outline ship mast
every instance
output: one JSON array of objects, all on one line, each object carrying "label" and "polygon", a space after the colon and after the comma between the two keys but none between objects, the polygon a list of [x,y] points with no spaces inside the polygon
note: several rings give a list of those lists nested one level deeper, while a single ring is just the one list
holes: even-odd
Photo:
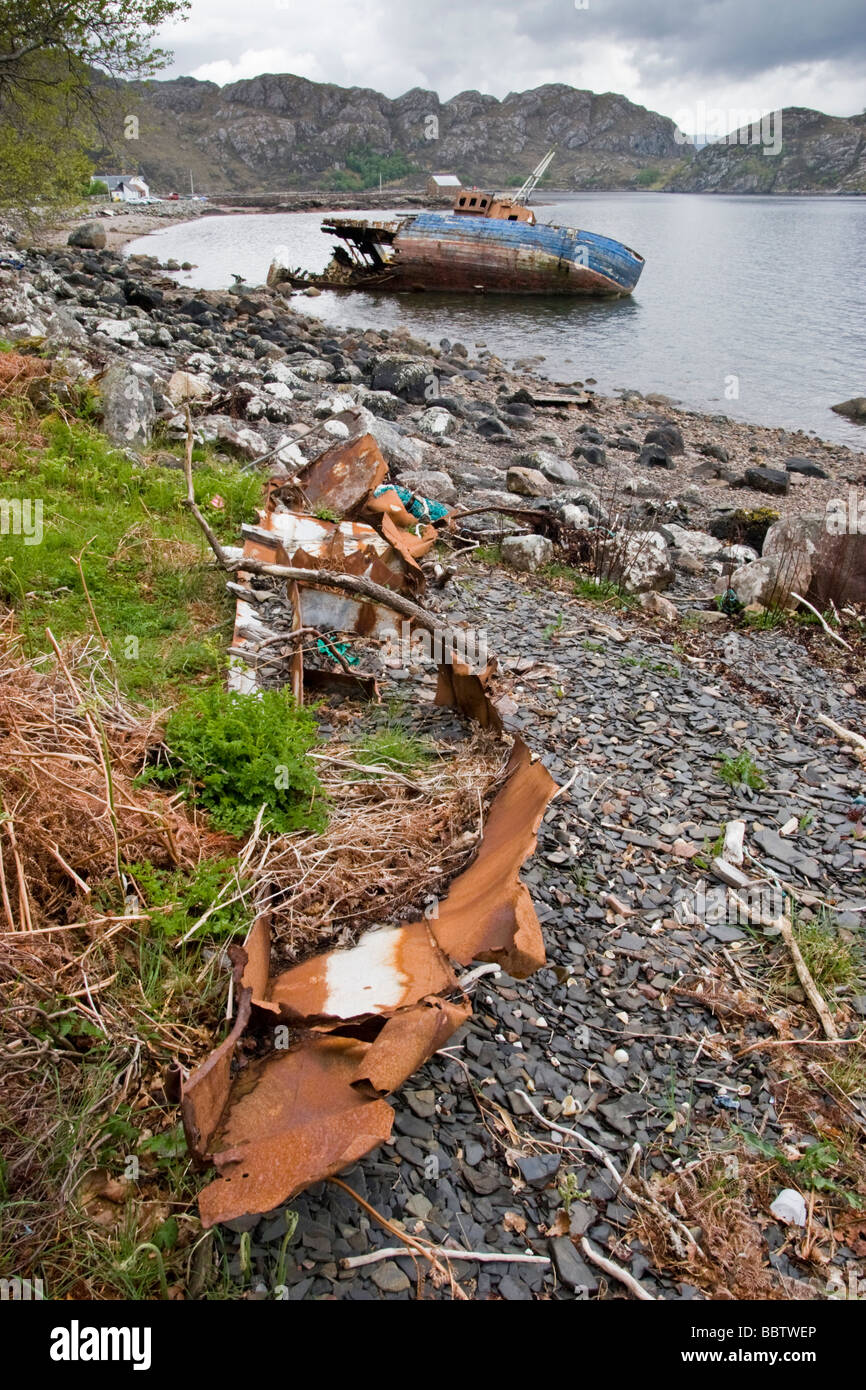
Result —
[{"label": "ship mast", "polygon": [[554,158],[556,150],[553,146],[542,159],[521,187],[513,200],[516,204],[527,205],[532,194]]}]

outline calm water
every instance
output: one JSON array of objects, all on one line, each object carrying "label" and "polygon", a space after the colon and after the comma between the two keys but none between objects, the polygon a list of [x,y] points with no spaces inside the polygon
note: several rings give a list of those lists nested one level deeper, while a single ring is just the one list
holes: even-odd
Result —
[{"label": "calm water", "polygon": [[[538,371],[560,382],[595,378],[604,395],[626,387],[667,393],[688,407],[774,425],[804,429],[866,449],[866,430],[831,413],[829,405],[866,391],[866,199],[686,196],[625,194],[579,194],[536,207],[539,220],[583,227],[621,240],[645,256],[646,266],[632,299],[591,302],[503,296],[324,294],[317,299],[294,298],[294,307],[337,326],[404,327],[415,336],[436,343],[444,336],[472,346],[483,343],[506,362],[538,356]],[[235,272],[254,284],[263,282],[276,247],[283,248],[289,264],[313,270],[324,268],[334,242],[319,231],[322,213],[214,217],[170,228],[130,244],[127,249],[195,263],[196,270],[176,276],[181,283],[200,288],[226,288]]]}]

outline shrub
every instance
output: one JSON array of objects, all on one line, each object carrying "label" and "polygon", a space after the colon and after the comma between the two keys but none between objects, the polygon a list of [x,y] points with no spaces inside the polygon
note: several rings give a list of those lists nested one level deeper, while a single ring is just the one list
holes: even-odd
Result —
[{"label": "shrub", "polygon": [[186,782],[202,806],[210,812],[214,827],[241,836],[253,826],[262,804],[267,808],[262,826],[280,834],[302,829],[322,830],[327,820],[320,784],[313,763],[305,756],[318,739],[312,711],[297,706],[287,689],[245,694],[213,686],[197,692],[169,716],[165,738],[171,757],[171,765],[150,770],[149,775],[161,781]]}]

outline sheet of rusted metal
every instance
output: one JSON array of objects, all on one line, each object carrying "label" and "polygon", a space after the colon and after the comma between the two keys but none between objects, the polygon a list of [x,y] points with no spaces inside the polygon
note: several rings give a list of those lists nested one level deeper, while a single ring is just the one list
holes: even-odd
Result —
[{"label": "sheet of rusted metal", "polygon": [[[534,848],[538,825],[556,784],[519,741],[515,746],[504,783],[492,802],[478,854],[468,868],[453,881],[436,918],[367,932],[352,949],[329,951],[272,978],[269,967],[270,937],[266,918],[258,919],[248,936],[238,988],[260,1037],[274,1037],[273,1028],[287,1029],[293,1046],[245,1064],[240,1026],[186,1082],[183,1115],[189,1144],[200,1162],[213,1161],[220,1175],[201,1192],[200,1208],[204,1225],[271,1210],[299,1190],[340,1170],[388,1136],[394,1112],[380,1098],[397,1088],[469,1018],[470,1004],[460,993],[450,961],[494,960],[516,977],[523,977],[545,962],[541,931],[528,891],[518,878],[521,865]],[[231,1079],[227,1059],[234,1046],[240,1066]]]},{"label": "sheet of rusted metal", "polygon": [[387,465],[373,436],[368,433],[356,438],[334,444],[298,474],[297,481],[308,510],[326,507],[342,519],[348,518],[361,507],[369,494],[384,481],[387,474]]}]

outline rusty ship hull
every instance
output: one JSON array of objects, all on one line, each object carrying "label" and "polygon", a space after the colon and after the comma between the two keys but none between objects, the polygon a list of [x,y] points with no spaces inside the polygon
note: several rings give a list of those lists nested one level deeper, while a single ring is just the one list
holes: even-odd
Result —
[{"label": "rusty ship hull", "polygon": [[618,242],[581,230],[457,215],[419,214],[395,237],[393,266],[402,289],[474,292],[481,290],[501,293],[582,295],[627,294],[635,288],[644,260]]},{"label": "rusty ship hull", "polygon": [[458,213],[424,212],[385,223],[333,217],[321,229],[345,242],[324,274],[283,273],[294,286],[355,290],[414,291],[580,296],[621,296],[631,294],[643,270],[643,258],[620,242],[584,230]]}]

